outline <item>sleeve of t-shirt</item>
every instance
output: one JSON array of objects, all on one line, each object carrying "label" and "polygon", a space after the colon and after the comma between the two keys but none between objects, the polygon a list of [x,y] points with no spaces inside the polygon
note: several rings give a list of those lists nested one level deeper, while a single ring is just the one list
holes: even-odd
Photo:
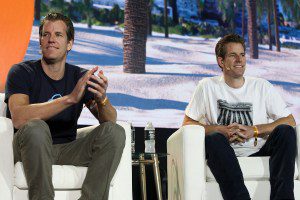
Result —
[{"label": "sleeve of t-shirt", "polygon": [[192,119],[196,121],[199,121],[205,117],[205,111],[206,113],[205,106],[205,98],[203,89],[204,86],[203,81],[200,81],[192,96],[192,97],[185,111],[185,114]]},{"label": "sleeve of t-shirt", "polygon": [[291,114],[291,112],[287,105],[279,93],[274,87],[271,83],[267,82],[268,86],[268,91],[266,100],[267,112],[268,115],[270,119],[276,120],[283,117],[286,117]]},{"label": "sleeve of t-shirt", "polygon": [[11,95],[21,93],[19,94],[24,94],[29,95],[30,89],[30,81],[31,83],[30,76],[30,72],[23,66],[19,64],[12,66],[12,67],[9,72],[7,78],[5,90],[5,102],[8,103],[8,99],[9,99]]}]

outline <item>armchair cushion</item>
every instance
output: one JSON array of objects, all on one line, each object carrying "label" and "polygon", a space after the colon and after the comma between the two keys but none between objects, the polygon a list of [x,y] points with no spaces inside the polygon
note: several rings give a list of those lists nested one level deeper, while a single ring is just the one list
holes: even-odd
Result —
[{"label": "armchair cushion", "polygon": [[[84,180],[87,172],[87,167],[80,167],[69,165],[53,165],[52,168],[52,180],[54,189],[81,189]],[[15,186],[19,188],[20,189],[28,189],[28,186],[26,181],[22,162],[17,162],[15,165],[15,175],[14,179]]]}]

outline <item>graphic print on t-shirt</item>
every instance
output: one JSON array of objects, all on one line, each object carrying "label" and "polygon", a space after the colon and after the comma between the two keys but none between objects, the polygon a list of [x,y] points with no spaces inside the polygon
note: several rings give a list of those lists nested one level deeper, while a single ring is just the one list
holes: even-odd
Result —
[{"label": "graphic print on t-shirt", "polygon": [[218,102],[219,115],[217,121],[218,125],[226,125],[226,126],[235,122],[242,125],[251,126],[253,125],[253,118],[252,107],[253,107],[252,103],[245,102],[233,103],[229,103],[225,100],[218,99],[217,104]]}]

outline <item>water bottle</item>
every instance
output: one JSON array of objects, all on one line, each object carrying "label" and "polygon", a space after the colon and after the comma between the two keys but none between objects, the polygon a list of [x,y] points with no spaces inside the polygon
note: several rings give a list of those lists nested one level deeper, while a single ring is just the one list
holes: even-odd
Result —
[{"label": "water bottle", "polygon": [[135,129],[133,125],[131,124],[133,123],[130,123],[131,127],[131,153],[135,153]]},{"label": "water bottle", "polygon": [[155,128],[153,126],[151,122],[148,122],[144,130],[145,147],[145,153],[155,153]]}]

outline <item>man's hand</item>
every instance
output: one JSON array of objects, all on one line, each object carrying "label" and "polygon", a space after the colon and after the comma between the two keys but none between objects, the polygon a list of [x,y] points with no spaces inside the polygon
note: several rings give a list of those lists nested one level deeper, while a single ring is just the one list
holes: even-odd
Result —
[{"label": "man's hand", "polygon": [[234,135],[230,138],[230,142],[245,142],[245,140],[252,138],[254,135],[254,131],[252,127],[251,126],[247,126],[235,123],[231,124],[227,126],[233,128],[233,127],[237,130]]},{"label": "man's hand", "polygon": [[88,86],[89,84],[88,90],[94,94],[94,98],[97,103],[102,103],[106,97],[106,92],[108,85],[108,78],[103,75],[103,71],[101,70],[100,70],[97,76],[93,74],[91,75],[91,79],[93,79],[93,81],[89,80],[87,82]]},{"label": "man's hand", "polygon": [[100,123],[109,121],[116,122],[117,117],[117,113],[116,110],[111,104],[108,99],[106,95],[106,91],[108,86],[108,78],[103,75],[103,71],[101,69],[97,75],[92,74],[90,78],[87,82],[89,91],[94,94],[94,99],[90,101],[87,105],[92,114],[98,119]]},{"label": "man's hand", "polygon": [[237,125],[239,129],[237,132],[237,136],[238,135],[242,138],[246,139],[250,139],[250,138],[254,137],[254,131],[253,127],[249,126],[241,125],[242,124],[237,124]]},{"label": "man's hand", "polygon": [[222,133],[225,137],[229,139],[229,140],[235,136],[236,136],[238,130],[238,126],[220,126],[218,132]]},{"label": "man's hand", "polygon": [[233,124],[226,126],[222,126],[221,130],[220,132],[224,135],[226,136],[230,143],[235,142],[244,142],[245,140],[246,139],[242,138],[238,135],[239,129],[239,128],[238,124],[234,123]]},{"label": "man's hand", "polygon": [[244,143],[245,141],[245,139],[236,134],[233,135],[233,136],[229,138],[229,142],[232,143]]},{"label": "man's hand", "polygon": [[94,68],[88,71],[87,71],[85,75],[79,79],[75,87],[70,95],[69,95],[71,103],[77,104],[82,98],[84,94],[86,85],[88,84],[89,80],[98,69],[98,67],[94,67]]}]

